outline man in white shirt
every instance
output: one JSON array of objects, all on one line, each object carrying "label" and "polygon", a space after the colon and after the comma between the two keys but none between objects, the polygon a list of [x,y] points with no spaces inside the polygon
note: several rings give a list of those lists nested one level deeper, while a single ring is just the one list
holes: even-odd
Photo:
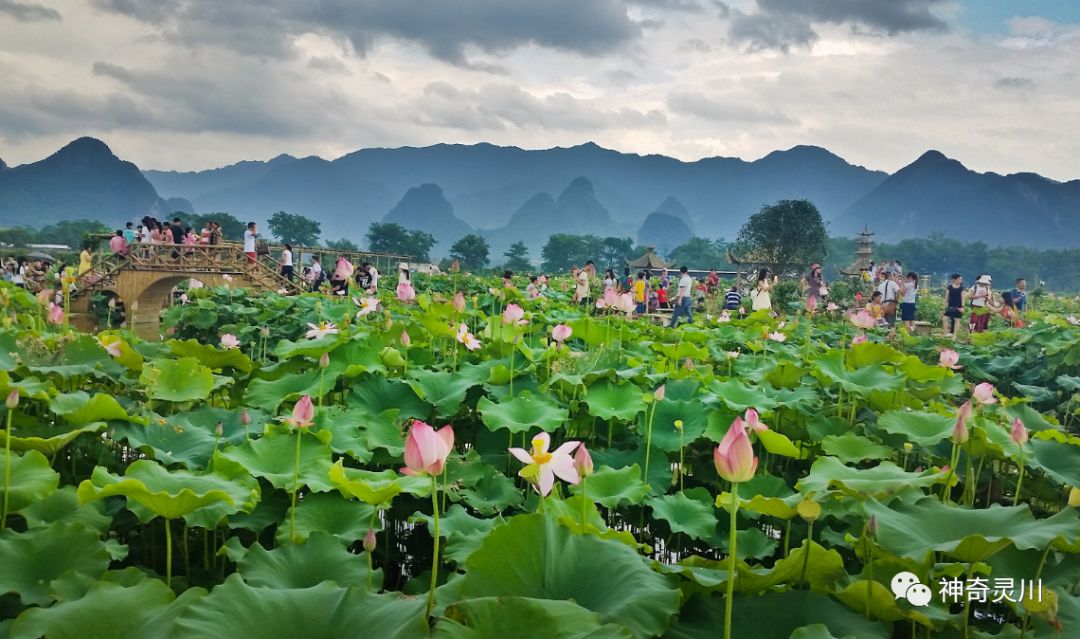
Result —
[{"label": "man in white shirt", "polygon": [[685,316],[689,322],[693,322],[692,311],[692,297],[693,279],[689,276],[687,267],[683,265],[680,269],[680,276],[677,287],[677,292],[673,304],[674,309],[671,320],[668,326],[674,328],[681,316]]},{"label": "man in white shirt", "polygon": [[899,294],[899,284],[896,282],[894,274],[890,271],[885,271],[883,280],[878,286],[876,290],[881,293],[882,297],[881,301],[883,309],[883,316],[891,330],[895,325],[898,298]]},{"label": "man in white shirt", "polygon": [[243,246],[243,252],[247,255],[249,263],[254,264],[257,258],[256,253],[256,240],[257,234],[255,222],[249,222],[244,233]]}]

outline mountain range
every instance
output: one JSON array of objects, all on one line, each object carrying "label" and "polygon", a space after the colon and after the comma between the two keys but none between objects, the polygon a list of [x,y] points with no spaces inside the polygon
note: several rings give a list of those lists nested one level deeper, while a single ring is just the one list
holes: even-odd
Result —
[{"label": "mountain range", "polygon": [[228,211],[243,220],[263,221],[280,209],[319,220],[326,240],[343,237],[361,242],[370,223],[385,220],[432,232],[439,241],[433,254],[446,255],[453,240],[470,231],[487,236],[496,262],[512,241],[525,240],[535,260],[550,233],[586,233],[632,237],[662,250],[690,234],[714,238],[733,238],[747,217],[762,206],[781,199],[808,198],[819,207],[832,235],[849,235],[868,224],[878,240],[891,241],[939,232],[965,240],[1044,247],[1080,247],[1080,179],[1062,183],[1029,173],[1007,175],[975,172],[933,150],[892,175],[854,165],[820,147],[798,146],[751,161],[720,156],[687,162],[664,156],[625,154],[592,144],[533,151],[487,144],[363,149],[333,160],[280,155],[268,161],[248,161],[201,172],[143,170],[118,158],[99,140],[80,138],[42,161],[15,167],[0,164],[0,226],[44,224],[82,217],[97,217],[111,225],[139,217],[180,210],[201,212]]}]

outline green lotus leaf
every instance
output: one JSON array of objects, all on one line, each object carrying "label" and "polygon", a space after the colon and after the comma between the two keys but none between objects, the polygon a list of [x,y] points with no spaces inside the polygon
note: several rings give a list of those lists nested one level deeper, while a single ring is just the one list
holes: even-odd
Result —
[{"label": "green lotus leaf", "polygon": [[1080,376],[1060,375],[1054,379],[1064,389],[1075,392],[1080,390]]},{"label": "green lotus leaf", "polygon": [[351,478],[348,471],[344,467],[342,461],[340,460],[329,467],[329,482],[346,497],[351,496],[371,506],[388,506],[391,500],[401,492],[402,488],[396,481],[376,484],[361,478]]},{"label": "green lotus leaf", "polygon": [[[248,436],[256,434],[258,430],[255,423],[246,429],[241,421],[241,412],[207,406],[201,406],[193,410],[175,413],[165,418],[165,423],[155,419],[145,426],[140,424],[117,424],[111,430],[112,438],[126,441],[129,445],[145,452],[164,464],[181,464],[190,469],[205,468],[216,448],[220,450],[231,444],[239,444],[247,441]],[[251,412],[252,419],[261,421],[262,416],[256,411]],[[219,422],[223,431],[220,437],[215,433]]]},{"label": "green lotus leaf", "polygon": [[400,419],[426,418],[430,411],[426,403],[420,399],[408,384],[398,380],[374,375],[367,375],[351,385],[352,392],[349,403],[350,408],[360,408],[375,416],[390,410],[398,410]]},{"label": "green lotus leaf", "polygon": [[168,359],[157,358],[145,364],[139,379],[140,383],[147,387],[149,396],[154,399],[176,402],[181,402],[207,399],[214,386],[214,380],[211,370],[194,358]]},{"label": "green lotus leaf", "polygon": [[1060,426],[1049,421],[1040,413],[1027,404],[1016,404],[1014,403],[1005,410],[1010,422],[1015,418],[1019,418],[1030,431],[1059,430]]},{"label": "green lotus leaf", "polygon": [[435,408],[437,415],[444,417],[454,416],[459,410],[469,389],[479,384],[466,376],[459,375],[452,371],[414,370],[409,373],[408,383],[417,396]]},{"label": "green lotus leaf", "polygon": [[75,523],[101,534],[106,533],[113,519],[106,515],[104,504],[96,501],[84,504],[79,502],[75,486],[66,485],[44,498],[24,508],[20,513],[26,522],[28,529],[46,528],[55,523]]},{"label": "green lotus leaf", "polygon": [[[9,469],[6,456],[0,455],[0,477],[10,476],[10,485],[7,495],[9,512],[16,512],[47,497],[55,491],[59,485],[60,477],[51,467],[45,456],[36,450],[31,450],[21,454],[11,453]],[[4,492],[4,484],[0,484],[0,498]]]},{"label": "green lotus leaf", "polygon": [[855,497],[874,497],[881,498],[894,496],[910,488],[923,489],[945,479],[939,471],[932,469],[921,473],[907,472],[889,461],[883,462],[877,466],[863,469],[846,466],[836,458],[827,456],[818,458],[812,465],[808,476],[799,480],[798,485],[803,493],[824,493],[835,488]]},{"label": "green lotus leaf", "polygon": [[[350,553],[334,536],[321,532],[312,532],[304,543],[283,545],[268,551],[259,542],[252,545],[238,563],[237,570],[249,586],[279,589],[301,589],[313,587],[325,581],[331,581],[342,587],[355,586],[366,588],[368,583],[368,565],[366,557]],[[372,589],[376,591],[381,588],[382,573],[377,569],[373,575]]]},{"label": "green lotus leaf", "polygon": [[366,591],[366,587],[341,588],[330,582],[303,589],[278,589],[254,587],[245,584],[240,575],[234,574],[205,597],[190,606],[176,619],[172,639],[203,639],[216,636],[255,637],[262,639],[278,639],[352,637],[362,630],[363,636],[384,639],[412,639],[427,636],[427,621],[424,615],[425,602],[423,597],[405,597],[394,594],[373,594]]},{"label": "green lotus leaf", "polygon": [[250,382],[244,395],[244,403],[249,406],[260,408],[269,411],[274,411],[283,402],[299,399],[302,395],[309,395],[316,399],[321,389],[324,393],[330,390],[336,382],[337,375],[321,375],[321,371],[316,366],[297,372],[288,372],[275,379],[254,378]]},{"label": "green lotus leaf", "polygon": [[20,534],[12,534],[0,539],[0,594],[16,593],[25,605],[46,605],[54,601],[49,592],[49,582],[68,573],[83,573],[95,579],[108,569],[110,556],[98,533],[75,523],[54,523],[47,527],[34,529]]},{"label": "green lotus leaf", "polygon": [[821,447],[826,454],[836,457],[846,463],[867,460],[878,460],[890,457],[893,453],[893,449],[851,432],[838,436],[830,436],[821,440]]},{"label": "green lotus leaf", "polygon": [[63,602],[48,608],[31,608],[22,613],[11,627],[11,639],[36,639],[45,635],[51,639],[160,639],[163,628],[170,628],[175,618],[190,604],[206,594],[201,588],[193,588],[176,597],[170,588],[159,580],[145,579],[132,586],[103,580],[95,583],[83,597]]},{"label": "green lotus leaf", "polygon": [[496,471],[490,467],[484,477],[475,483],[472,487],[462,490],[461,494],[466,504],[480,513],[489,516],[521,505],[523,501],[522,494],[515,485],[514,480]]},{"label": "green lotus leaf", "polygon": [[[737,539],[736,556],[741,562],[750,559],[763,559],[772,556],[779,545],[779,541],[771,537],[757,527],[752,527],[737,531],[736,535]],[[721,536],[719,547],[728,553],[729,541],[726,537]]]},{"label": "green lotus leaf", "polygon": [[332,455],[330,448],[320,440],[302,430],[297,433],[289,432],[283,429],[270,429],[259,439],[225,449],[220,455],[247,468],[251,475],[265,479],[277,489],[292,490],[296,461],[297,436],[300,438],[300,448],[299,485],[316,492],[324,492],[336,489],[329,480]]},{"label": "green lotus leaf", "polygon": [[654,518],[665,520],[672,532],[681,532],[695,539],[708,540],[714,536],[716,529],[717,521],[715,510],[710,502],[711,498],[706,494],[707,501],[703,502],[698,499],[689,497],[681,491],[670,495],[649,499],[645,502],[652,510]]},{"label": "green lotus leaf", "polygon": [[227,368],[231,368],[243,373],[250,372],[254,365],[251,359],[240,349],[228,349],[202,344],[193,339],[181,341],[174,340],[169,342],[170,348],[175,355],[182,358],[194,358],[210,369],[219,370]]},{"label": "green lotus leaf", "polygon": [[[184,516],[186,524],[190,527],[197,527],[212,530],[216,529],[230,517],[239,513],[251,513],[261,499],[261,487],[259,481],[242,465],[222,457],[219,453],[211,462],[212,476],[228,481],[231,487],[232,501],[218,501],[198,509]],[[142,506],[136,505],[131,508],[141,520],[146,521],[152,518],[149,513],[141,512]]]},{"label": "green lotus leaf", "polygon": [[118,379],[123,375],[124,367],[114,361],[94,337],[87,335],[80,335],[73,340],[65,343],[60,350],[44,354],[27,357],[27,367],[29,371],[46,375],[54,374],[66,379],[78,376],[96,376],[106,379]]},{"label": "green lotus leaf", "polygon": [[759,411],[770,410],[776,407],[776,400],[763,393],[761,389],[749,386],[736,379],[730,379],[723,382],[715,381],[710,385],[709,390],[713,398],[722,402],[733,411],[740,413],[749,408],[753,408]]},{"label": "green lotus leaf", "polygon": [[543,600],[571,600],[599,615],[601,622],[623,625],[637,638],[651,637],[661,634],[678,608],[679,594],[667,578],[652,571],[636,553],[625,545],[588,536],[576,535],[542,514],[514,516],[507,524],[492,530],[479,549],[468,558],[459,591],[463,598],[520,596]]},{"label": "green lotus leaf", "polygon": [[956,417],[920,411],[904,411],[900,410],[883,413],[878,416],[877,425],[889,433],[901,435],[909,442],[926,447],[930,447],[951,436],[956,424]]},{"label": "green lotus leaf", "polygon": [[52,395],[56,394],[56,386],[48,379],[42,380],[32,376],[23,378],[17,381],[13,381],[7,372],[0,371],[0,392],[5,398],[13,389],[19,389],[21,398],[29,398],[43,400],[48,400]]},{"label": "green lotus leaf", "polygon": [[561,406],[553,400],[543,395],[536,395],[525,391],[512,399],[501,401],[497,404],[483,397],[477,402],[477,410],[488,429],[493,431],[505,429],[513,433],[527,432],[537,429],[552,432],[561,426],[568,418],[569,414],[566,408]]},{"label": "green lotus leaf", "polygon": [[183,517],[198,509],[221,501],[250,510],[258,500],[258,491],[241,485],[221,475],[211,473],[199,475],[183,470],[169,470],[157,463],[147,460],[139,460],[128,466],[123,477],[109,473],[104,467],[95,467],[90,479],[81,482],[77,492],[80,502],[85,503],[115,495],[127,497],[130,507],[137,503],[155,515],[171,520]]},{"label": "green lotus leaf", "polygon": [[641,390],[631,384],[618,385],[606,379],[588,386],[585,398],[590,412],[593,416],[604,420],[617,419],[625,421],[630,421],[639,413],[646,409]]},{"label": "green lotus leaf", "polygon": [[586,478],[584,484],[580,483],[569,488],[574,495],[585,494],[592,501],[600,504],[607,508],[614,509],[623,504],[640,504],[646,498],[648,488],[641,480],[641,468],[636,464],[617,469],[606,466],[599,466],[594,473]]},{"label": "green lotus leaf", "polygon": [[831,356],[838,352],[843,353],[846,364],[854,369],[863,368],[874,364],[899,363],[908,357],[892,346],[881,342],[866,341],[860,344],[854,344],[846,351],[834,351],[828,354]]},{"label": "green lotus leaf", "polygon": [[[307,539],[314,533],[321,532],[333,535],[340,543],[348,545],[363,538],[368,529],[372,525],[375,508],[366,504],[344,499],[333,493],[311,493],[300,500],[296,507],[294,537],[299,543]],[[290,525],[294,521],[286,510],[283,518],[277,521],[276,540],[279,544],[290,543],[289,533]],[[375,527],[378,528],[379,522],[375,519]]]},{"label": "green lotus leaf", "polygon": [[[290,506],[290,496],[283,491],[273,490],[266,490],[260,497],[258,504],[249,512],[239,512],[229,516],[227,523],[228,528],[233,529],[248,530],[256,533],[260,533],[270,526],[280,524],[286,516]],[[312,493],[303,496],[302,504],[312,497],[330,493]],[[335,499],[344,503],[338,495],[330,495]],[[296,528],[299,530],[299,520]]]},{"label": "green lotus leaf", "polygon": [[[440,517],[440,535],[447,540],[443,555],[445,560],[461,565],[483,542],[490,531],[503,523],[500,519],[472,517],[460,504],[454,504]],[[411,517],[409,521],[425,522],[430,535],[434,533],[432,516],[417,513]],[[548,504],[563,503],[557,500],[551,500]]]},{"label": "green lotus leaf", "polygon": [[[51,457],[84,433],[97,432],[105,428],[106,424],[102,422],[93,423],[69,430],[58,429],[36,421],[28,425],[20,425],[12,435],[10,447],[14,451],[36,451]],[[6,431],[0,431],[0,447],[7,439]]]},{"label": "green lotus leaf", "polygon": [[812,624],[797,628],[793,631],[788,639],[859,639],[853,635],[848,635],[844,637],[837,637],[830,632],[828,627],[822,624]]},{"label": "green lotus leaf", "polygon": [[[875,619],[886,622],[895,622],[905,620],[911,620],[925,627],[932,627],[931,621],[916,609],[905,610],[900,608],[897,603],[897,599],[889,589],[878,581],[871,583],[869,594],[870,606],[870,615]],[[860,580],[850,584],[837,594],[837,598],[854,610],[865,612],[868,595],[867,580]]]},{"label": "green lotus leaf", "polygon": [[[845,639],[888,639],[893,634],[890,626],[867,620],[863,614],[855,612],[825,595],[803,589],[768,593],[759,597],[740,597],[733,602],[732,639],[788,638],[800,628],[810,625],[824,625],[834,637]],[[724,627],[724,605],[722,596],[697,594],[681,609],[677,623],[664,635],[665,639],[715,639]]]},{"label": "green lotus leaf", "polygon": [[1028,398],[1034,403],[1048,403],[1057,400],[1057,392],[1051,390],[1041,386],[1022,384],[1018,382],[1013,382],[1013,387],[1022,394]]},{"label": "green lotus leaf", "polygon": [[436,627],[437,636],[443,639],[485,639],[503,634],[509,628],[527,628],[530,639],[632,639],[633,635],[626,628],[613,623],[604,624],[597,614],[570,601],[555,601],[512,596],[508,597],[486,597],[471,599],[448,606],[442,619]]},{"label": "green lotus leaf", "polygon": [[756,433],[756,436],[768,452],[775,455],[797,459],[802,459],[807,457],[809,450],[801,451],[786,435],[770,429]]},{"label": "green lotus leaf", "polygon": [[0,332],[0,372],[9,372],[17,370],[20,364],[16,356],[18,352],[17,343],[18,335],[15,331],[9,330],[4,330]]},{"label": "green lotus leaf", "polygon": [[736,591],[747,594],[755,594],[764,592],[782,584],[798,585],[805,579],[811,590],[823,592],[831,591],[834,584],[846,575],[843,558],[835,549],[827,549],[815,542],[809,544],[809,559],[806,558],[807,545],[804,541],[803,546],[793,549],[787,557],[777,561],[771,569],[752,568],[743,563],[738,564],[738,577],[735,583]]},{"label": "green lotus leaf", "polygon": [[[709,424],[709,416],[711,412],[700,400],[684,401],[667,399],[657,404],[653,418],[652,447],[652,454],[656,455],[657,451],[676,452],[680,449],[680,435],[673,423],[680,419],[683,423],[682,441],[684,446],[688,447],[704,434]],[[639,428],[643,438],[647,428],[649,407],[639,421]],[[658,462],[663,457],[657,456]]]},{"label": "green lotus leaf", "polygon": [[50,410],[55,413],[64,417],[65,421],[74,425],[80,426],[100,421],[122,420],[129,421],[142,421],[129,415],[113,396],[101,393],[91,396],[82,391],[57,395],[50,403]]},{"label": "green lotus leaf", "polygon": [[902,387],[904,380],[902,376],[889,373],[879,364],[871,364],[852,371],[845,366],[843,353],[839,351],[834,351],[817,359],[815,363],[815,373],[825,381],[840,385],[846,393],[853,393],[867,398],[873,390],[889,392],[898,390]]},{"label": "green lotus leaf", "polygon": [[1044,549],[1052,543],[1074,545],[1080,536],[1080,520],[1075,509],[1066,509],[1047,519],[1035,519],[1027,506],[1004,507],[994,504],[984,510],[945,506],[937,498],[926,498],[912,504],[898,502],[889,507],[872,500],[867,501],[865,507],[868,515],[875,515],[878,526],[877,543],[892,553],[922,562],[935,550],[962,562],[982,561],[1010,545],[1020,549]]},{"label": "green lotus leaf", "polygon": [[1031,467],[1040,469],[1048,476],[1058,482],[1067,486],[1080,486],[1080,446],[1055,441],[1032,438],[1027,445],[1027,449],[1031,454],[1028,462]]}]

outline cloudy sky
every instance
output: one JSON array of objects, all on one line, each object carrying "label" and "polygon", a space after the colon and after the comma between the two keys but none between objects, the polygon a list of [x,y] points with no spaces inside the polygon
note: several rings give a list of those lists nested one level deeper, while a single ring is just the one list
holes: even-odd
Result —
[{"label": "cloudy sky", "polygon": [[10,166],[42,158],[76,136],[94,135],[143,168],[199,169],[284,153],[332,158],[361,147],[486,142],[532,148],[575,145],[590,140],[613,149],[694,159],[715,155],[753,158],[798,144],[822,145],[854,163],[893,172],[933,147],[979,171],[1035,171],[1057,179],[1080,179],[1080,1],[1059,0],[0,0],[0,155]]}]

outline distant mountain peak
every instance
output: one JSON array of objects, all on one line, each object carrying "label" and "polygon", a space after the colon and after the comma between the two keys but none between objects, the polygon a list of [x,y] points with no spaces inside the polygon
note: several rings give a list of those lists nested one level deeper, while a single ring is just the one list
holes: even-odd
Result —
[{"label": "distant mountain peak", "polygon": [[585,197],[595,197],[594,187],[591,181],[582,175],[573,179],[567,187],[562,192],[559,197],[559,202],[572,198]]},{"label": "distant mountain peak", "polygon": [[72,157],[98,159],[101,158],[110,158],[114,157],[113,153],[106,143],[98,139],[90,137],[81,137],[69,143],[54,154],[53,157],[60,158],[65,158]]},{"label": "distant mountain peak", "polygon": [[655,212],[667,214],[682,220],[686,225],[692,225],[692,219],[687,209],[676,197],[669,195],[655,210]]}]

